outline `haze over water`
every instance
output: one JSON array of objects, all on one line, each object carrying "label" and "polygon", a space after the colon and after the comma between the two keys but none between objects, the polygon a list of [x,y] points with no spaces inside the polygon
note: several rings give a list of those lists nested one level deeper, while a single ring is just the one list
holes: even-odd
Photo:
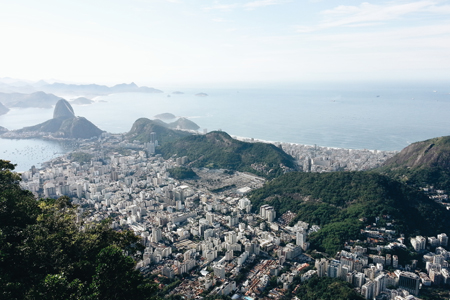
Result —
[{"label": "haze over water", "polygon": [[[158,114],[167,112],[179,116],[187,117],[199,125],[202,131],[205,127],[209,131],[221,129],[232,135],[255,138],[264,140],[343,148],[359,149],[400,150],[413,142],[450,134],[450,122],[448,115],[450,108],[450,92],[444,84],[431,83],[373,84],[341,84],[293,84],[256,86],[251,87],[209,88],[156,87],[165,91],[160,94],[125,93],[97,97],[94,104],[82,106],[73,105],[76,115],[85,117],[103,130],[114,133],[128,132],[135,120],[141,117],[152,119]],[[10,129],[16,129],[40,123],[52,117],[53,109],[15,109],[0,117],[0,125]],[[48,146],[49,159],[67,150],[60,148],[53,142],[35,140],[33,147]],[[5,155],[21,145],[26,145],[26,141],[15,142],[1,140],[0,153]],[[22,171],[29,168],[29,158],[19,163]],[[201,92],[208,93],[206,97],[194,96]],[[185,94],[171,94],[175,91],[181,91]],[[12,160],[22,159],[16,156]]]}]

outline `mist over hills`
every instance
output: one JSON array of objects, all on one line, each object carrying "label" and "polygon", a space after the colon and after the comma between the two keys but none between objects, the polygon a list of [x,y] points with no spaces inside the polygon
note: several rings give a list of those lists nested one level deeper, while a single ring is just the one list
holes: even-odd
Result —
[{"label": "mist over hills", "polygon": [[39,108],[50,108],[55,105],[60,98],[52,94],[48,94],[39,90],[38,92],[34,92],[30,94],[16,93],[0,93],[0,102],[4,104],[7,107],[11,108],[15,107],[20,108],[34,107]]},{"label": "mist over hills", "polygon": [[126,84],[124,83],[109,87],[105,85],[90,84],[84,85],[71,84],[59,83],[54,83],[41,86],[40,89],[44,91],[58,94],[91,95],[105,95],[115,93],[135,92],[146,93],[161,93],[162,91],[152,88],[143,86],[139,87],[134,83]]},{"label": "mist over hills", "polygon": [[6,114],[9,110],[10,109],[5,106],[0,102],[0,115]]},{"label": "mist over hills", "polygon": [[[29,81],[18,80],[9,78],[0,78],[0,92],[7,95],[0,95],[0,101],[8,107],[13,107],[7,104],[11,102],[14,107],[49,107],[57,102],[59,97],[52,95],[56,100],[50,96],[46,96],[50,99],[45,98],[42,93],[34,95],[37,92],[42,92],[51,94],[55,94],[62,97],[68,95],[83,96],[93,96],[106,95],[116,93],[125,93],[129,92],[146,93],[162,93],[162,91],[157,89],[145,86],[138,86],[133,82],[129,84],[125,83],[117,84],[113,86],[100,85],[96,84],[71,84],[56,82],[52,83],[48,83],[42,80],[34,83]],[[35,97],[42,97],[41,101],[45,101],[44,106],[38,106],[33,102]]]}]

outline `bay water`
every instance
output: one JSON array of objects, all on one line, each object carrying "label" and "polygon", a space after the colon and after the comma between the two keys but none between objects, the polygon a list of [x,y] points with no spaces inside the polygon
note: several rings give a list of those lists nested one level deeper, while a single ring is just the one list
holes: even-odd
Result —
[{"label": "bay water", "polygon": [[[349,83],[345,83],[313,83],[291,84],[239,85],[216,87],[179,87],[159,87],[164,93],[151,94],[135,93],[125,93],[96,97],[94,104],[73,107],[76,115],[85,117],[103,130],[114,133],[128,132],[135,120],[142,117],[153,119],[156,114],[171,113],[178,117],[186,117],[198,124],[202,131],[222,130],[232,135],[271,141],[285,142],[341,148],[383,150],[400,150],[413,142],[450,134],[450,88],[446,82]],[[70,150],[55,142],[35,140],[6,140],[0,139],[0,154],[2,159],[9,159],[18,163],[18,169],[28,169],[33,164],[52,158],[59,153]],[[0,125],[10,129],[16,129],[37,124],[52,118],[53,109],[12,109],[8,114],[0,116]],[[27,147],[45,149],[37,161],[30,154],[26,154]],[[201,92],[208,96],[197,96]],[[11,156],[13,151],[19,156]],[[30,156],[25,160],[21,156]]]}]

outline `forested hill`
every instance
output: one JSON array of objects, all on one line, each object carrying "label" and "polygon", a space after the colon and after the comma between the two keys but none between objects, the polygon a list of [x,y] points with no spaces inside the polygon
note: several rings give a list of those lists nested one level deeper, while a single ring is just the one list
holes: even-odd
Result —
[{"label": "forested hill", "polygon": [[126,134],[126,138],[131,141],[136,140],[143,142],[150,142],[150,134],[155,131],[159,144],[162,145],[168,142],[171,142],[187,136],[192,134],[185,131],[174,130],[167,128],[167,124],[159,120],[152,120],[145,118],[138,118],[134,123],[130,131]]},{"label": "forested hill", "polygon": [[414,143],[405,148],[399,153],[385,162],[384,164],[378,171],[403,181],[420,186],[433,185],[438,188],[450,191],[450,136],[445,136]]},{"label": "forested hill", "polygon": [[289,210],[297,214],[295,221],[300,220],[321,226],[322,230],[312,236],[311,242],[315,247],[332,253],[340,248],[346,240],[359,238],[359,230],[364,224],[358,220],[366,217],[368,223],[374,223],[375,217],[379,217],[382,223],[392,222],[399,232],[412,235],[420,234],[427,235],[435,235],[441,232],[446,232],[450,226],[450,212],[440,205],[431,200],[424,194],[402,183],[380,174],[368,172],[302,173],[298,172],[292,172],[279,177],[265,184],[263,188],[253,191],[249,196],[255,210],[259,210],[260,205],[267,204],[274,206],[279,215]]},{"label": "forested hill", "polygon": [[174,155],[181,156],[187,156],[191,166],[196,167],[222,168],[241,171],[246,171],[270,178],[283,174],[286,170],[295,168],[294,159],[279,148],[271,144],[261,143],[248,143],[236,140],[232,138],[225,132],[211,132],[205,135],[194,135],[163,145],[159,150],[166,159]]}]

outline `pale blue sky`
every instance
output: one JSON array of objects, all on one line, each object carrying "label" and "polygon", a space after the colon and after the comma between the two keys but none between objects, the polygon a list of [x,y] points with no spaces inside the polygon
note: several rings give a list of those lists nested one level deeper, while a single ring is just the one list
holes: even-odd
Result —
[{"label": "pale blue sky", "polygon": [[273,0],[234,1],[230,0],[136,0],[120,1],[116,0],[34,1],[16,0],[3,2],[0,7],[0,77],[11,77],[35,80],[52,79],[75,82],[113,83],[134,81],[139,84],[156,85],[160,84],[242,82],[294,82],[314,80],[375,80],[384,79],[395,80],[414,79],[445,80],[450,78],[450,0],[395,1]]}]

